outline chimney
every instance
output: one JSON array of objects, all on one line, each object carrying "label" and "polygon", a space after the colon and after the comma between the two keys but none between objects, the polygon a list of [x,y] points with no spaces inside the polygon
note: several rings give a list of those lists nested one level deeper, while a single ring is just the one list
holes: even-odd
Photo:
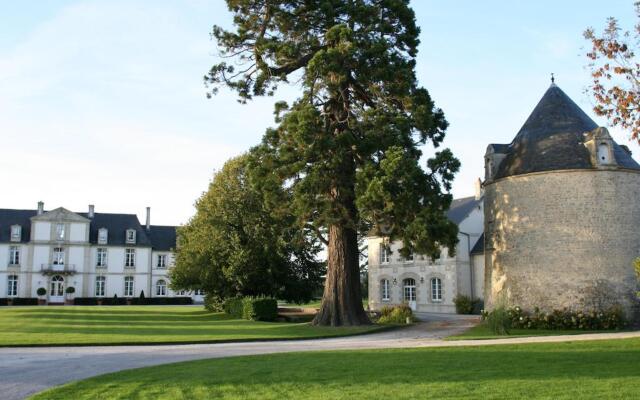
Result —
[{"label": "chimney", "polygon": [[37,215],[42,215],[44,212],[44,202],[40,201],[38,203]]},{"label": "chimney", "polygon": [[93,218],[94,216],[94,212],[95,208],[93,204],[90,204],[88,207],[88,218]]},{"label": "chimney", "polygon": [[146,229],[149,230],[150,230],[150,207],[146,207]]},{"label": "chimney", "polygon": [[475,200],[480,200],[483,194],[482,188],[482,184],[480,178],[477,178],[476,182],[475,183]]}]

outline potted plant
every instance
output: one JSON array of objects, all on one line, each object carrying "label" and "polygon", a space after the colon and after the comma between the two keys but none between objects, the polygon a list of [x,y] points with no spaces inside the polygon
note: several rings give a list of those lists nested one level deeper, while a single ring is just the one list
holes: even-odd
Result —
[{"label": "potted plant", "polygon": [[66,295],[65,304],[69,305],[73,305],[74,304],[73,299],[73,295],[75,292],[75,288],[71,286],[69,288],[68,286],[65,290]]},{"label": "potted plant", "polygon": [[40,305],[46,305],[46,299],[45,297],[47,292],[45,288],[41,287],[37,289],[38,303]]}]

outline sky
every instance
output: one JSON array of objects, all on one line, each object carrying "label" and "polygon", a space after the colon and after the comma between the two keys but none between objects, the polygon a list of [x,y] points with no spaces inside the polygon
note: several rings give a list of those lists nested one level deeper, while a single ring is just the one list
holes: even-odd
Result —
[{"label": "sky", "polygon": [[[223,90],[212,99],[207,99],[202,77],[217,60],[217,49],[209,34],[213,25],[231,27],[231,17],[223,0],[147,1],[96,0],[92,1],[39,0],[25,1],[0,0],[0,208],[35,209],[37,201],[44,200],[46,210],[61,206],[76,212],[85,212],[88,204],[95,204],[96,212],[137,213],[143,222],[145,206],[150,206],[152,224],[183,225],[194,213],[194,201],[206,190],[213,174],[229,158],[242,153],[259,142],[266,127],[273,125],[273,102],[294,97],[298,87],[284,87],[275,97],[260,98],[241,106],[231,92]],[[590,98],[584,92],[590,80],[584,55],[588,45],[581,34],[589,25],[601,30],[609,16],[616,16],[626,28],[635,23],[633,1],[455,1],[417,0],[412,2],[421,31],[417,70],[420,85],[426,87],[450,123],[444,144],[463,162],[452,189],[455,198],[474,194],[474,180],[484,175],[483,156],[488,143],[509,143],[550,84],[550,73],[555,73],[556,83],[602,127],[607,121],[594,115]],[[629,145],[637,161],[640,147],[629,141],[627,132],[610,130],[616,142]]]}]

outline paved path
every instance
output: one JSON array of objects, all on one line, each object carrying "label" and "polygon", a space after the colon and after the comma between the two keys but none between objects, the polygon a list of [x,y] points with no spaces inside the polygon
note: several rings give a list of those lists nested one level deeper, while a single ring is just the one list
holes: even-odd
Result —
[{"label": "paved path", "polygon": [[640,337],[640,332],[523,338],[474,341],[443,341],[443,337],[459,333],[476,324],[478,319],[466,317],[418,323],[411,327],[387,332],[342,338],[289,341],[210,344],[178,345],[123,346],[28,348],[0,348],[0,395],[2,399],[9,400],[20,399],[50,387],[68,382],[106,373],[127,369],[190,360],[245,355],[303,351],[426,347],[487,345],[513,343],[549,342],[591,340],[617,338]]}]

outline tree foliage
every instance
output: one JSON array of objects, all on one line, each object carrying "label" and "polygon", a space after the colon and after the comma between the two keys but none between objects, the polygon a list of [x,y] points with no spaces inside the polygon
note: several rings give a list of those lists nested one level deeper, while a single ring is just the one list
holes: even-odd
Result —
[{"label": "tree foliage", "polygon": [[452,200],[448,192],[459,163],[446,148],[428,160],[426,170],[420,166],[423,145],[439,146],[443,140],[447,124],[443,112],[435,106],[427,90],[418,85],[415,73],[419,29],[407,0],[226,0],[234,21],[233,31],[214,26],[213,37],[217,40],[223,60],[211,68],[205,79],[214,95],[221,85],[235,90],[241,103],[260,95],[272,95],[279,85],[295,79],[301,89],[300,97],[291,104],[276,102],[275,109],[277,126],[267,130],[261,144],[255,148],[250,165],[269,187],[285,187],[292,192],[291,213],[297,217],[298,226],[310,229],[328,247],[328,270],[321,309],[314,322],[318,324],[345,325],[368,323],[362,308],[358,269],[358,234],[376,234],[404,241],[403,253],[416,252],[437,258],[442,245],[454,250],[457,242],[457,227],[444,215]]},{"label": "tree foliage", "polygon": [[[221,170],[215,174],[209,188],[196,203],[196,215],[178,231],[178,245],[176,251],[176,265],[171,271],[171,285],[176,289],[204,289],[209,297],[220,301],[226,298],[240,296],[268,296],[295,302],[304,302],[310,300],[312,295],[320,287],[325,269],[324,263],[317,261],[316,256],[320,248],[317,241],[305,236],[305,231],[295,227],[293,216],[284,214],[281,208],[277,210],[266,206],[263,194],[254,187],[246,167],[248,155],[228,160]],[[290,202],[290,196],[283,189],[277,188],[269,192],[270,196],[278,196],[280,204]]]},{"label": "tree foliage", "polygon": [[[594,109],[597,115],[605,116],[613,126],[617,126],[630,130],[632,139],[640,142],[640,64],[636,56],[640,42],[640,22],[635,25],[632,31],[623,31],[617,19],[610,16],[607,21],[607,25],[600,35],[592,27],[585,30],[584,37],[591,42],[591,48],[586,55],[589,60],[588,66],[591,72],[593,81],[588,90],[596,102]],[[635,2],[636,16],[640,18],[640,2]]]}]

